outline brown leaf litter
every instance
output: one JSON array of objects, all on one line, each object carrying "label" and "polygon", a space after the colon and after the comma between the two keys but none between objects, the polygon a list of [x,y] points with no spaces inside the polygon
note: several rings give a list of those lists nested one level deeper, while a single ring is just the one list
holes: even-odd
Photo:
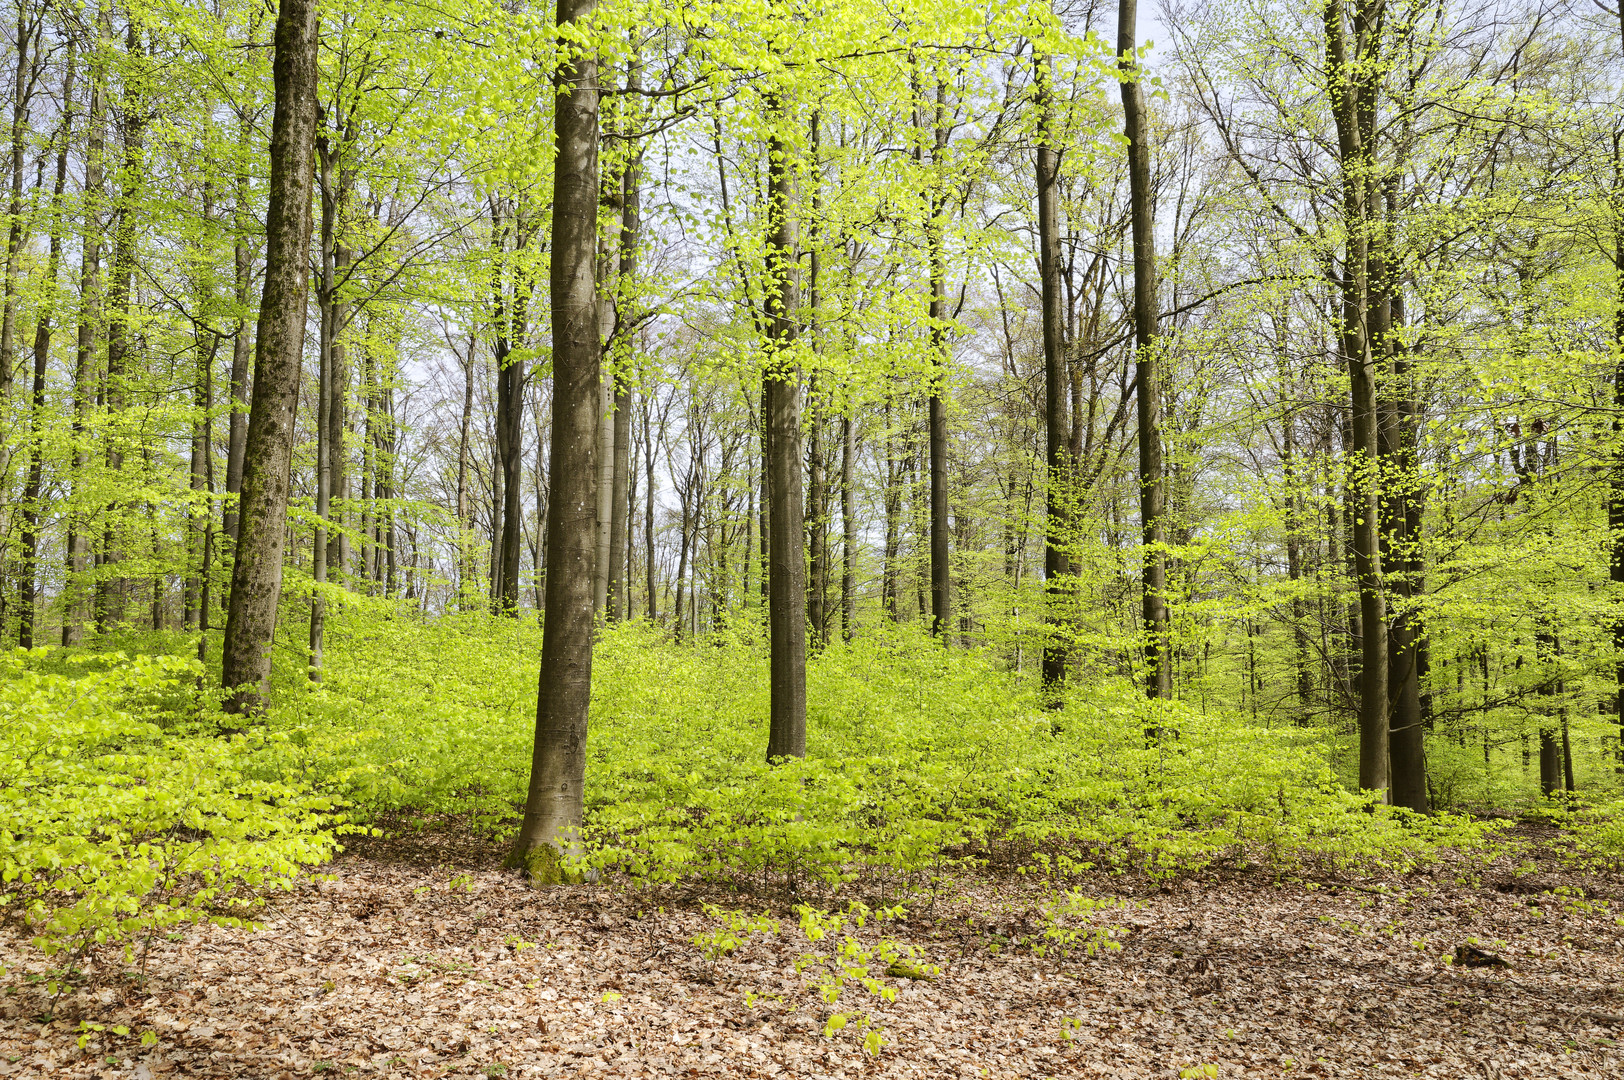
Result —
[{"label": "brown leaf litter", "polygon": [[[779,933],[746,933],[734,952],[710,963],[691,939],[718,926],[694,896],[583,886],[536,892],[502,871],[436,869],[348,856],[291,894],[275,897],[260,931],[203,927],[153,940],[136,973],[109,954],[53,1004],[40,981],[52,964],[12,931],[0,936],[0,963],[9,969],[0,1003],[0,1076],[55,1077],[715,1077],[1115,1077],[1246,1076],[1509,1078],[1624,1077],[1624,990],[1619,985],[1624,887],[1594,878],[1561,896],[1527,878],[1476,887],[1424,877],[1288,883],[1211,877],[1158,888],[1140,883],[1129,907],[1095,915],[1096,924],[1116,926],[1120,950],[1065,957],[1018,947],[1046,895],[1030,881],[967,881],[956,899],[855,933],[869,947],[888,934],[941,970],[935,979],[880,976],[894,1003],[849,984],[830,1007],[796,959],[813,948],[790,915]],[[1502,956],[1509,968],[1456,966],[1456,946]],[[881,1037],[877,1057],[864,1048],[863,1017]],[[852,1016],[844,1031],[824,1035],[835,1011]],[[761,912],[760,899],[722,905]]]}]

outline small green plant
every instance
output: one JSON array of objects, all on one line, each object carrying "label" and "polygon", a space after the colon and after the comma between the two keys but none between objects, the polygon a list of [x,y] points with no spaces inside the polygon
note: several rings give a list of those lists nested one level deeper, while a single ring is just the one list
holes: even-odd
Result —
[{"label": "small green plant", "polygon": [[691,940],[706,960],[714,964],[740,947],[749,936],[754,933],[775,934],[779,933],[779,923],[764,912],[758,916],[739,911],[724,910],[713,905],[706,905],[705,911],[707,915],[720,921],[720,925],[711,930],[694,936]]},{"label": "small green plant", "polygon": [[[1215,1080],[1219,1075],[1219,1069],[1217,1063],[1201,1063],[1179,1068],[1179,1080]],[[1291,1068],[1289,1058],[1286,1067]]]},{"label": "small green plant", "polygon": [[458,873],[450,878],[448,882],[448,892],[472,892],[472,876],[467,873]]}]

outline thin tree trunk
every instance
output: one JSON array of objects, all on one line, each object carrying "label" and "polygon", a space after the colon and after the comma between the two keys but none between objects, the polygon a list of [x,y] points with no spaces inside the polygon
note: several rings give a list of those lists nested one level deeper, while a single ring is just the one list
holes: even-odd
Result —
[{"label": "thin tree trunk", "polygon": [[1064,688],[1069,651],[1064,606],[1067,591],[1063,579],[1068,561],[1065,551],[1067,522],[1066,501],[1071,473],[1067,444],[1068,431],[1060,263],[1058,182],[1060,160],[1054,145],[1049,59],[1041,56],[1035,58],[1036,106],[1038,113],[1036,175],[1045,387],[1045,449],[1047,469],[1045,519],[1045,587],[1049,632],[1044,645],[1041,678],[1053,705],[1059,705],[1059,692]]},{"label": "thin tree trunk", "polygon": [[318,14],[314,0],[281,0],[276,24],[273,75],[276,100],[272,131],[265,277],[256,342],[254,387],[245,445],[240,534],[222,654],[222,683],[227,692],[226,709],[236,714],[258,714],[266,707],[274,632],[281,587],[295,415],[301,370],[309,280],[307,253],[313,227],[310,208],[317,106]]},{"label": "thin tree trunk", "polygon": [[1167,566],[1164,545],[1164,483],[1161,438],[1161,377],[1157,360],[1157,312],[1153,192],[1151,187],[1150,152],[1146,129],[1146,104],[1137,57],[1137,0],[1120,0],[1117,50],[1124,79],[1121,84],[1128,152],[1134,272],[1134,314],[1139,465],[1138,476],[1143,543],[1142,586],[1142,630],[1145,635],[1146,693],[1150,698],[1169,698],[1172,694],[1169,624],[1166,604]]},{"label": "thin tree trunk", "polygon": [[[1619,592],[1624,592],[1624,126],[1615,127],[1612,141],[1615,288],[1614,343],[1618,358],[1613,375],[1613,409],[1612,431],[1614,443],[1609,490],[1610,578]],[[1618,726],[1617,769],[1624,774],[1624,612],[1620,612],[1612,627],[1613,644],[1617,658],[1615,670],[1615,718]],[[1621,54],[1624,54],[1624,9],[1620,9]]]},{"label": "thin tree trunk", "polygon": [[[127,80],[121,104],[122,173],[108,301],[108,332],[105,400],[109,419],[115,426],[108,434],[106,456],[109,472],[115,474],[124,466],[123,440],[115,427],[124,409],[126,390],[125,382],[130,340],[130,321],[135,263],[136,218],[143,174],[142,157],[146,119],[139,90]],[[122,619],[131,585],[125,578],[102,575],[97,584],[97,623],[102,629]],[[111,506],[103,533],[102,565],[122,562],[115,535],[116,503]],[[142,54],[140,28],[132,18],[127,35],[127,53],[132,63]]]},{"label": "thin tree trunk", "polygon": [[[769,284],[765,311],[769,324],[769,354],[764,374],[766,389],[767,468],[769,493],[768,550],[770,666],[770,719],[767,760],[805,756],[806,732],[805,662],[807,637],[802,476],[800,377],[789,350],[797,334],[797,250],[795,169],[789,146],[774,132],[768,143],[767,229]],[[770,101],[767,112],[782,123],[782,104]]]},{"label": "thin tree trunk", "polygon": [[[947,482],[947,431],[944,394],[947,368],[944,219],[947,204],[940,189],[940,174],[930,182],[925,230],[930,280],[930,344],[933,367],[928,404],[929,512],[929,569],[931,604],[931,632],[945,644],[949,642],[948,628],[952,619],[951,602],[950,533]],[[946,105],[945,84],[938,79],[935,94],[931,166],[938,171],[950,137],[945,124]],[[922,131],[919,142],[921,155],[924,141]],[[917,123],[923,129],[922,115]]]},{"label": "thin tree trunk", "polygon": [[473,407],[475,359],[477,355],[478,339],[477,331],[470,331],[467,354],[464,366],[464,393],[459,429],[457,488],[457,516],[459,531],[457,576],[461,610],[470,610],[475,606],[474,591],[475,562],[472,549],[474,526],[470,501],[469,477],[470,467],[470,432]]},{"label": "thin tree trunk", "polygon": [[[632,427],[631,370],[632,337],[635,323],[631,309],[637,266],[637,250],[641,240],[640,191],[641,176],[638,158],[634,152],[622,171],[621,222],[619,237],[618,289],[615,336],[618,340],[611,354],[613,373],[613,402],[609,540],[606,571],[606,617],[613,622],[627,618],[629,608],[630,576],[626,566],[629,541],[629,519],[630,447]],[[634,59],[628,67],[627,90],[635,93],[641,86],[639,67]]]},{"label": "thin tree trunk", "polygon": [[[252,263],[248,237],[253,226],[253,219],[248,209],[249,185],[246,170],[236,175],[235,210],[237,237],[234,249],[235,295],[239,313],[233,338],[232,364],[229,379],[230,414],[228,423],[227,460],[222,531],[235,543],[238,538],[243,465],[246,443],[250,364],[253,347],[250,337],[250,318]],[[245,149],[250,139],[251,124],[245,115],[240,119],[240,146]]]},{"label": "thin tree trunk", "polygon": [[655,534],[655,457],[651,421],[651,406],[649,397],[645,395],[643,402],[642,423],[643,431],[645,474],[645,531],[646,543],[647,605],[648,618],[651,623],[658,623],[658,603]]},{"label": "thin tree trunk", "polygon": [[43,3],[38,11],[32,11],[26,0],[18,0],[14,45],[16,54],[13,84],[10,147],[9,190],[4,278],[3,312],[0,316],[0,401],[9,396],[16,363],[15,329],[18,298],[17,282],[24,230],[23,189],[31,103],[44,61],[39,39],[43,26]]},{"label": "thin tree trunk", "polygon": [[[815,367],[808,382],[809,409],[812,414],[809,430],[808,463],[808,562],[809,572],[808,615],[815,646],[821,648],[828,640],[828,620],[826,610],[828,569],[828,502],[824,440],[823,403],[819,395],[819,372]],[[820,114],[815,110],[811,117],[809,147],[813,180],[807,289],[808,330],[813,351],[822,349],[821,304],[821,236],[822,198],[820,152]]]},{"label": "thin tree trunk", "polygon": [[38,566],[44,450],[42,442],[46,404],[45,387],[53,329],[64,228],[62,201],[66,183],[69,144],[73,119],[73,89],[76,70],[74,44],[71,38],[66,52],[62,94],[63,110],[58,130],[54,182],[48,213],[49,248],[41,306],[37,316],[29,406],[29,427],[26,455],[26,478],[21,501],[22,545],[19,597],[19,647],[33,649],[38,587]]},{"label": "thin tree trunk", "polygon": [[90,561],[90,522],[82,516],[78,506],[83,476],[89,464],[87,422],[96,374],[96,346],[101,320],[101,244],[104,225],[105,79],[104,61],[92,59],[83,198],[79,321],[76,346],[73,392],[72,498],[67,516],[66,563],[67,578],[62,635],[63,646],[79,645],[89,613],[86,606],[86,575]]},{"label": "thin tree trunk", "polygon": [[[554,190],[550,279],[554,385],[547,552],[546,608],[532,767],[524,818],[508,865],[524,867],[536,883],[557,883],[566,877],[565,855],[577,849],[582,818],[593,639],[592,570],[595,512],[596,423],[600,397],[601,363],[596,306],[595,241],[597,221],[598,90],[595,58],[585,50],[561,62],[556,75]],[[590,22],[595,0],[558,0],[558,25]]]},{"label": "thin tree trunk", "polygon": [[854,475],[856,451],[856,426],[852,416],[842,416],[841,489],[843,538],[841,592],[841,610],[842,632],[845,640],[850,641],[856,629],[856,596],[855,589],[857,533]]}]

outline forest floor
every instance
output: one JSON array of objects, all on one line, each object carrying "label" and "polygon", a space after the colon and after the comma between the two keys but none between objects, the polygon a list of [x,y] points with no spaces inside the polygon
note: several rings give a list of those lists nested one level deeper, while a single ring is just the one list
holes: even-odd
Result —
[{"label": "forest floor", "polygon": [[[0,1075],[68,1077],[541,1076],[666,1077],[1034,1077],[1333,1076],[1523,1078],[1624,1077],[1624,878],[1561,870],[1548,840],[1459,884],[1460,866],[1400,877],[1334,877],[1277,884],[1259,873],[1204,874],[1166,886],[1115,878],[1098,881],[1099,893],[1132,901],[1097,920],[1117,927],[1121,949],[1065,958],[1002,947],[1036,920],[1044,895],[1029,879],[964,881],[956,899],[856,933],[871,945],[882,933],[911,945],[941,972],[933,980],[884,979],[894,1003],[848,985],[836,1007],[854,1016],[844,1031],[825,1037],[829,1007],[794,961],[810,947],[791,915],[780,934],[757,933],[713,965],[691,940],[718,925],[702,902],[762,910],[762,901],[670,890],[657,894],[587,885],[538,892],[491,866],[491,854],[453,840],[439,847],[372,841],[274,902],[260,931],[200,927],[154,940],[134,971],[110,954],[53,1002],[42,983],[50,962],[12,932],[0,933],[0,963],[9,969],[0,1001]],[[1443,962],[1461,944],[1501,956],[1510,967],[1472,967]],[[862,1048],[861,1014],[880,1028],[878,1058]]]}]

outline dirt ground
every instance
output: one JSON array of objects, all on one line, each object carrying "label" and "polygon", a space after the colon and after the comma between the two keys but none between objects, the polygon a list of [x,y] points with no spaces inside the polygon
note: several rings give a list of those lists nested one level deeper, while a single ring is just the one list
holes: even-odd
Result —
[{"label": "dirt ground", "polygon": [[[17,936],[0,932],[0,1077],[219,1077],[1208,1077],[1295,1076],[1501,1078],[1624,1077],[1624,880],[1499,866],[1462,885],[1448,870],[1421,876],[1275,883],[1255,875],[1205,876],[1167,886],[1105,878],[1086,891],[1129,902],[1091,917],[1121,948],[1038,956],[1019,942],[1041,925],[1045,892],[1026,880],[967,882],[953,899],[853,931],[857,949],[875,952],[883,936],[915,949],[914,979],[871,971],[893,1002],[849,981],[831,1006],[815,986],[828,961],[796,967],[799,957],[838,944],[839,935],[811,943],[782,903],[779,931],[741,929],[738,947],[712,962],[692,940],[722,925],[703,904],[761,912],[770,902],[677,890],[653,893],[593,885],[534,891],[481,856],[451,848],[411,859],[383,844],[329,867],[331,876],[275,898],[260,931],[200,927],[154,940],[134,971],[109,954],[54,1001],[43,986],[50,962]],[[1502,959],[1509,967],[1445,963],[1462,944]],[[847,1017],[845,1029],[826,1034],[835,1013]]]}]

